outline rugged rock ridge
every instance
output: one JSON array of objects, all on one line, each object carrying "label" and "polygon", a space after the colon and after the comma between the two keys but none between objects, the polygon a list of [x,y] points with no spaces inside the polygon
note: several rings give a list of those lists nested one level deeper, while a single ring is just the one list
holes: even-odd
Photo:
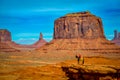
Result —
[{"label": "rugged rock ridge", "polygon": [[89,12],[77,12],[79,13],[75,13],[67,14],[67,15],[60,18],[56,20],[55,21],[54,26],[55,24],[54,29],[54,39],[69,39],[82,38],[83,40],[83,38],[87,39],[85,38],[89,39],[104,38],[105,38],[104,35],[102,24],[102,22],[100,18],[93,15]]},{"label": "rugged rock ridge", "polygon": [[0,29],[0,42],[12,41],[11,40],[11,34],[8,30],[4,29]]},{"label": "rugged rock ridge", "polygon": [[114,32],[114,37],[112,41],[114,43],[118,45],[120,45],[120,31],[119,33],[116,29]]}]

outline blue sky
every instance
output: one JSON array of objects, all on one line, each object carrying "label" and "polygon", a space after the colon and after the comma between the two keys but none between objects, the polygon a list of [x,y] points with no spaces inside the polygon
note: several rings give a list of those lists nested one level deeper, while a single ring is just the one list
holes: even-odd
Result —
[{"label": "blue sky", "polygon": [[52,40],[53,35],[54,21],[55,20],[60,17],[63,16],[68,13],[78,12],[85,11],[89,11],[93,14],[102,18],[103,26],[106,38],[110,40],[111,39],[113,38],[113,32],[115,29],[119,31],[120,33],[120,0],[0,0],[0,29],[7,29],[11,32],[12,36],[12,40],[18,43],[23,44],[31,44],[38,40],[39,38],[39,33],[42,32],[45,39],[48,41]]}]

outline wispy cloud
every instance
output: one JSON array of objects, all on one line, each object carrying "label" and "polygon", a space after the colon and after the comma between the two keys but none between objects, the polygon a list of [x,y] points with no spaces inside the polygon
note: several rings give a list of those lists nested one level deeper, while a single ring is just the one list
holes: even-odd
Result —
[{"label": "wispy cloud", "polygon": [[27,36],[34,37],[39,36],[39,33],[19,33],[14,36],[19,37],[29,37]]},{"label": "wispy cloud", "polygon": [[115,35],[111,34],[106,36],[108,40],[112,40],[114,36]]},{"label": "wispy cloud", "polygon": [[[28,34],[26,34],[22,36],[22,34],[18,35],[22,38],[18,38],[17,40],[13,40],[17,43],[20,44],[32,44],[36,42],[37,40],[38,42],[38,38],[24,38],[24,36],[28,36]],[[44,37],[45,35],[44,39],[48,42],[52,40],[51,34],[47,33],[45,33]],[[34,36],[33,33],[32,36]],[[30,33],[30,35],[31,35],[31,34]]]},{"label": "wispy cloud", "polygon": [[15,40],[16,43],[23,44],[31,44],[35,43],[38,39],[36,38],[27,38],[29,39],[21,38],[17,39],[19,40]]},{"label": "wispy cloud", "polygon": [[[40,35],[40,33],[19,33],[14,36],[19,37],[29,37],[27,36],[32,37],[36,37]],[[48,37],[53,35],[53,33],[42,33],[44,37]]]}]

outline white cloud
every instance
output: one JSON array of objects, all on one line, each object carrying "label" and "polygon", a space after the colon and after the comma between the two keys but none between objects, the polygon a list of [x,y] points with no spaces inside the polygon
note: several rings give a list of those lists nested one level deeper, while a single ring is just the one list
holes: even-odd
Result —
[{"label": "white cloud", "polygon": [[[19,38],[17,40],[13,40],[17,43],[22,44],[32,44],[36,42],[38,39],[39,41],[40,33],[19,33],[14,36]],[[52,40],[53,36],[53,33],[44,33],[46,32],[42,33],[43,34],[43,38],[48,42]]]},{"label": "white cloud", "polygon": [[22,37],[33,36],[31,37],[35,36],[39,36],[39,33],[19,33],[14,36],[18,37]]},{"label": "white cloud", "polygon": [[114,35],[110,35],[112,34],[106,36],[108,40],[112,40],[114,37]]},{"label": "white cloud", "polygon": [[31,44],[35,43],[38,39],[36,38],[27,38],[29,39],[21,38],[17,39],[19,40],[15,40],[16,43],[23,44]]},{"label": "white cloud", "polygon": [[107,35],[110,37],[114,37],[114,35]]},{"label": "white cloud", "polygon": [[[37,37],[41,34],[39,33],[19,33],[14,36],[19,37],[29,37],[27,36],[32,37]],[[49,36],[53,36],[53,33],[42,33],[44,37]]]}]

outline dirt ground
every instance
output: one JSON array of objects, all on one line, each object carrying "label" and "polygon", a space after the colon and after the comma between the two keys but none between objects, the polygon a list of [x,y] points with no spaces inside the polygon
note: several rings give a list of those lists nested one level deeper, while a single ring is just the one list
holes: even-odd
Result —
[{"label": "dirt ground", "polygon": [[[12,53],[0,53],[0,80],[68,80],[68,77],[66,77],[65,73],[66,72],[62,71],[61,66],[66,65],[78,65],[77,63],[77,59],[75,58],[75,54],[68,52],[64,53],[64,51],[59,52],[43,53],[42,52],[38,53],[36,52],[32,53],[30,52]],[[88,54],[84,54],[84,58],[85,62],[84,65],[108,65],[113,66],[120,67],[120,54]]]}]

